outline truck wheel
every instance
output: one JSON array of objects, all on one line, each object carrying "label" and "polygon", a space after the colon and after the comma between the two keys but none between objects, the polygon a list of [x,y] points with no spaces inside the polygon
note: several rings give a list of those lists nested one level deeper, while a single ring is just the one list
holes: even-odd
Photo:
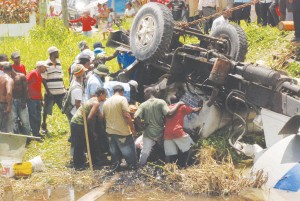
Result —
[{"label": "truck wheel", "polygon": [[242,62],[245,60],[248,49],[247,37],[246,37],[245,33],[242,28],[237,25],[233,24],[224,24],[226,25],[221,25],[216,27],[216,29],[210,35],[217,38],[221,38],[227,40],[227,45],[226,47],[221,53],[229,55],[233,60]]},{"label": "truck wheel", "polygon": [[167,52],[171,43],[173,33],[174,21],[170,10],[165,6],[161,4],[155,3],[146,3],[138,12],[135,17],[131,28],[130,35],[130,48],[136,58],[142,61],[155,62],[163,58],[165,52]]}]

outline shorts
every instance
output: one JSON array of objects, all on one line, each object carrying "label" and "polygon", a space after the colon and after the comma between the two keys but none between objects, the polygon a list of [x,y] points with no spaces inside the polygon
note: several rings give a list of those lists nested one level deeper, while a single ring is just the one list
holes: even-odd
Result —
[{"label": "shorts", "polygon": [[164,146],[165,154],[166,156],[177,155],[178,153],[178,149],[183,153],[189,150],[191,146],[192,145],[194,144],[193,140],[191,138],[188,134],[185,134],[183,137],[169,140],[164,140]]},{"label": "shorts", "polygon": [[62,107],[62,102],[65,94],[61,94],[49,96],[46,93],[44,96],[45,105],[44,106],[44,113],[46,113],[48,115],[52,115],[52,112],[54,104],[57,104],[60,110]]}]

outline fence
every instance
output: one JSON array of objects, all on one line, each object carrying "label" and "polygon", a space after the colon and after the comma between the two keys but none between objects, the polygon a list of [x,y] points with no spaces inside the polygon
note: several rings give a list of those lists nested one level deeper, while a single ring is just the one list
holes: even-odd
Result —
[{"label": "fence", "polygon": [[31,13],[29,16],[29,23],[10,24],[0,24],[0,37],[12,37],[23,36],[29,33],[30,29],[36,25],[36,15],[35,13]]}]

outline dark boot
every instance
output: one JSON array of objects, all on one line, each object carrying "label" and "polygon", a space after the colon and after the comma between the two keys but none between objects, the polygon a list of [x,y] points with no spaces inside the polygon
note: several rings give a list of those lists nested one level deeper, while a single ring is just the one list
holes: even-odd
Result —
[{"label": "dark boot", "polygon": [[166,156],[166,163],[176,163],[177,159],[178,159],[177,156],[178,155],[173,155],[169,156]]},{"label": "dark boot", "polygon": [[186,168],[188,165],[187,166],[188,162],[188,161],[190,157],[191,149],[188,150],[188,151],[181,153],[181,157],[179,158],[178,165],[181,167]]}]

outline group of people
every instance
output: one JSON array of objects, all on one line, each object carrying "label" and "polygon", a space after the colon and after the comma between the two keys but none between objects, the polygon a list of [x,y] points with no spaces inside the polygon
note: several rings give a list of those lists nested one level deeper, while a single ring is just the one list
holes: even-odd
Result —
[{"label": "group of people", "polygon": [[[98,13],[96,17],[95,18],[90,16],[90,12],[89,10],[85,10],[83,11],[83,15],[77,19],[71,20],[70,19],[70,23],[77,23],[81,22],[82,24],[82,31],[83,35],[90,37],[92,34],[92,26],[96,25],[94,26],[99,30],[97,31],[103,34],[103,39],[105,40],[107,32],[112,31],[112,27],[115,22],[116,24],[116,16],[114,11],[113,8],[108,8],[107,4],[106,3],[102,4],[99,3],[97,6]],[[124,17],[128,19],[132,19],[136,12],[131,2],[127,2],[126,4],[126,8],[124,13]],[[51,8],[50,6],[50,11],[53,17],[54,16],[58,16],[57,14],[53,13],[53,9],[51,12]]]},{"label": "group of people", "polygon": [[[134,80],[123,82],[117,81],[112,78],[105,62],[112,59],[117,58],[121,71],[134,61],[129,62],[130,52],[123,47],[118,48],[112,56],[106,56],[104,48],[100,42],[94,43],[94,51],[90,50],[89,46],[86,41],[80,41],[78,45],[80,51],[69,70],[70,76],[70,85],[68,91],[65,87],[63,69],[59,60],[59,49],[53,46],[48,48],[49,59],[42,61],[38,61],[34,70],[27,73],[25,66],[21,62],[21,57],[19,53],[15,52],[11,54],[12,64],[5,53],[0,55],[0,132],[20,133],[42,138],[47,131],[47,116],[52,114],[54,104],[64,113],[69,121],[71,134],[70,139],[70,153],[72,160],[71,166],[78,170],[86,169],[86,154],[85,119],[88,132],[88,137],[92,162],[95,167],[100,167],[108,163],[107,153],[111,154],[111,162],[116,170],[120,168],[121,160],[125,159],[128,168],[132,169],[145,165],[150,154],[155,144],[164,145],[166,157],[166,161],[177,162],[182,166],[186,166],[190,148],[193,142],[191,138],[183,130],[183,119],[186,114],[199,111],[201,108],[192,108],[181,102],[168,106],[164,100],[155,98],[156,89],[150,88],[145,90],[145,102],[138,106],[136,99],[138,92],[138,83]],[[138,129],[143,130],[143,134],[136,143]],[[182,153],[182,157],[177,158],[178,150]],[[136,153],[137,148],[141,149],[140,156]],[[42,84],[46,93],[42,96]]]}]

